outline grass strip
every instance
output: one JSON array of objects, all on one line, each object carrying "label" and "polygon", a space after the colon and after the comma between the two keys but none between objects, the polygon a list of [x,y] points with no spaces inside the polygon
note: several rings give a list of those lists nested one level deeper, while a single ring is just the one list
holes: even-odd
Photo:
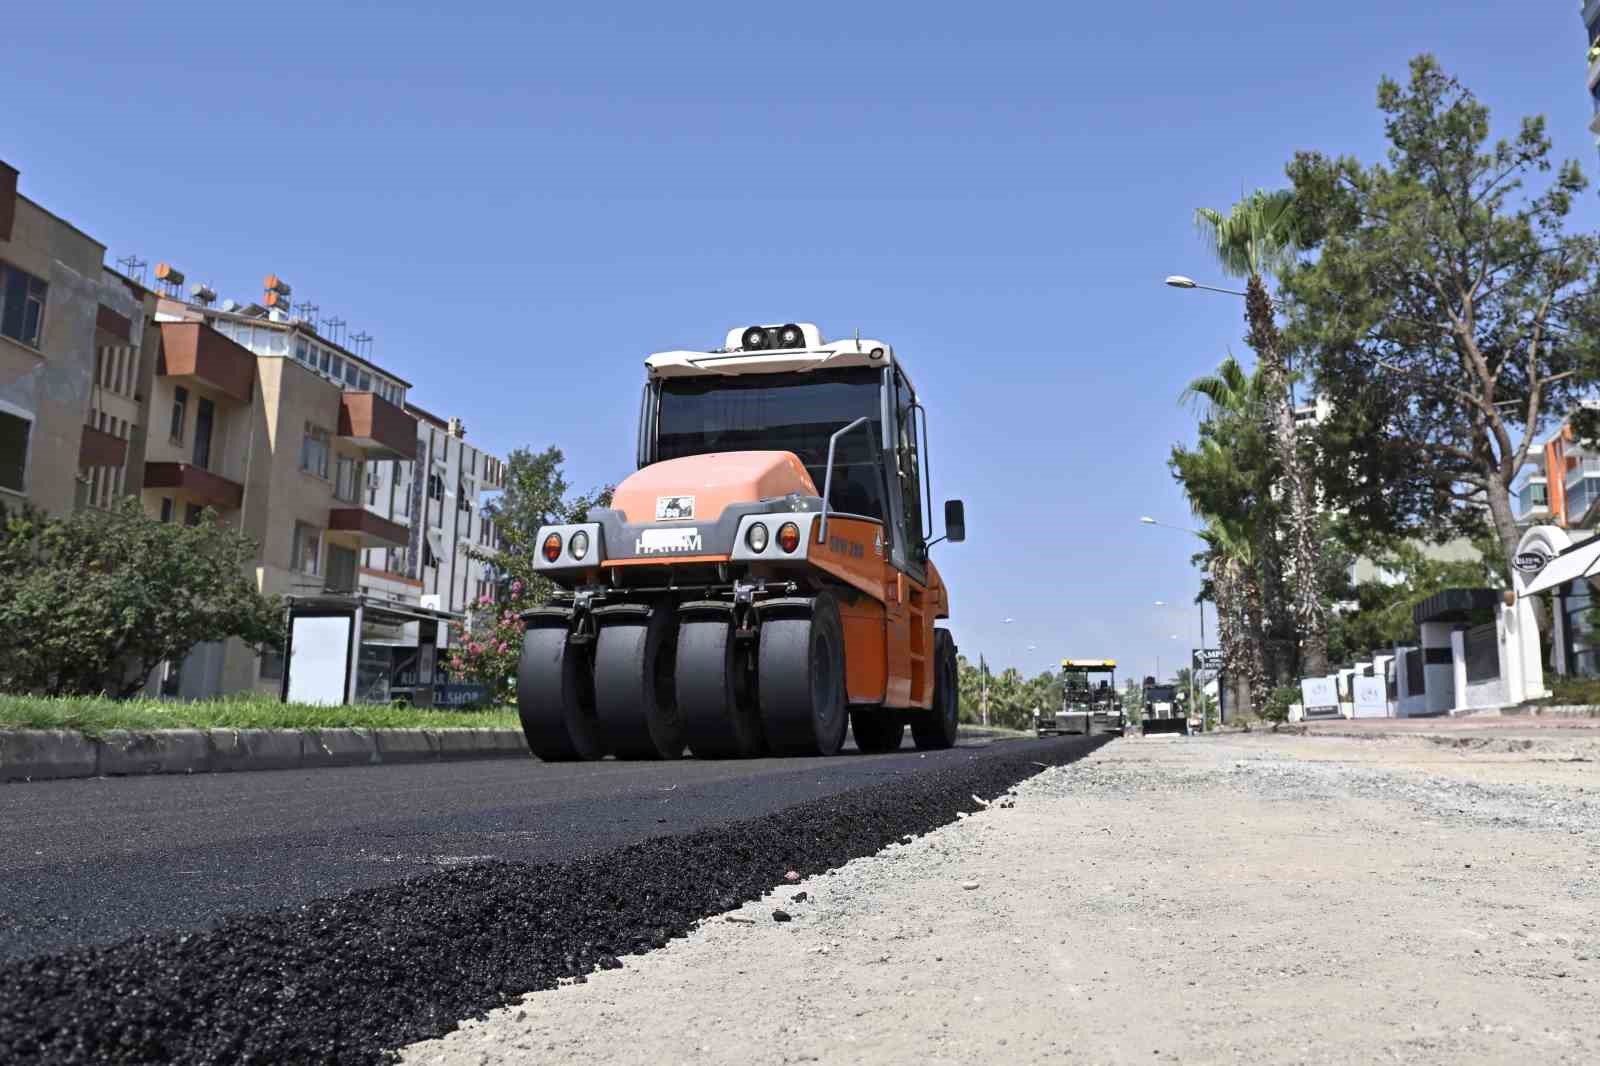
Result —
[{"label": "grass strip", "polygon": [[141,699],[117,700],[104,697],[37,697],[0,695],[0,729],[71,730],[95,737],[109,730],[213,729],[404,728],[519,728],[516,709],[504,706],[477,711],[435,710],[398,705],[366,705],[327,706],[279,702],[276,698],[250,695],[191,702]]}]

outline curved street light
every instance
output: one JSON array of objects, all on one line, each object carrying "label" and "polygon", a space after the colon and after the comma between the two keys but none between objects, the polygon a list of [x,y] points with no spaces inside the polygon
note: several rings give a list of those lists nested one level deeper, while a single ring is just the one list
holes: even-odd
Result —
[{"label": "curved street light", "polygon": [[1191,278],[1181,275],[1170,275],[1165,280],[1165,284],[1171,287],[1182,289],[1195,289],[1237,296],[1243,297],[1248,295],[1244,292],[1200,284]]}]

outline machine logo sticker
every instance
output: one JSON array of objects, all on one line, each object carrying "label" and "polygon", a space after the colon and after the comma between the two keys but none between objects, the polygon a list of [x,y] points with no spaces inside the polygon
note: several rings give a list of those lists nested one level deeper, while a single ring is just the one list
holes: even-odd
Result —
[{"label": "machine logo sticker", "polygon": [[883,558],[883,535],[881,529],[876,532],[875,537],[874,550],[878,558]]},{"label": "machine logo sticker", "polygon": [[665,496],[657,498],[656,509],[656,520],[660,521],[693,519],[695,515],[695,496]]},{"label": "machine logo sticker", "polygon": [[703,539],[699,528],[685,529],[648,529],[642,531],[636,541],[636,553],[640,555],[662,554],[684,552],[698,552],[703,550]]}]

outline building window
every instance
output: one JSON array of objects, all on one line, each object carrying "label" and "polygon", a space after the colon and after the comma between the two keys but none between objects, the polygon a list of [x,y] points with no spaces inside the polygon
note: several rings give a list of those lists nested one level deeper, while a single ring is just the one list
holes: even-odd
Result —
[{"label": "building window", "polygon": [[6,411],[0,411],[0,487],[18,493],[25,493],[25,483],[28,447],[32,424],[31,420]]},{"label": "building window", "polygon": [[40,332],[48,287],[46,282],[8,264],[0,263],[0,333],[29,347],[38,348],[40,344]]},{"label": "building window", "polygon": [[1548,507],[1548,485],[1541,483],[1530,483],[1524,487],[1519,495],[1520,510],[1525,514],[1534,509]]},{"label": "building window", "polygon": [[162,523],[169,523],[173,520],[175,505],[175,499],[168,497],[161,498],[160,519]]},{"label": "building window", "polygon": [[469,514],[472,512],[472,501],[475,494],[475,486],[473,481],[469,479],[462,479],[458,484],[458,495],[457,502],[459,511]]},{"label": "building window", "polygon": [[321,530],[317,527],[301,522],[295,522],[291,558],[291,568],[297,572],[314,576],[320,573]]},{"label": "building window", "polygon": [[358,387],[360,391],[372,391],[372,378],[369,373],[363,372],[359,374]]},{"label": "building window", "polygon": [[344,502],[359,503],[361,463],[349,456],[339,455],[336,461],[336,474],[334,491],[336,498]]},{"label": "building window", "polygon": [[435,468],[429,475],[427,490],[428,497],[433,500],[442,501],[444,497],[444,471]]},{"label": "building window", "polygon": [[344,380],[345,384],[351,387],[357,386],[359,379],[359,369],[355,363],[347,361],[345,365]]},{"label": "building window", "polygon": [[305,425],[305,431],[300,459],[300,469],[327,480],[329,473],[330,435],[328,431],[314,425],[308,421]]},{"label": "building window", "polygon": [[189,393],[186,388],[179,386],[174,389],[174,397],[171,415],[170,436],[173,441],[179,443],[183,442],[186,420],[186,412]]},{"label": "building window", "polygon": [[317,356],[314,362],[320,368],[321,372],[325,374],[329,373],[330,369],[331,352],[327,349],[320,349],[316,349]]}]

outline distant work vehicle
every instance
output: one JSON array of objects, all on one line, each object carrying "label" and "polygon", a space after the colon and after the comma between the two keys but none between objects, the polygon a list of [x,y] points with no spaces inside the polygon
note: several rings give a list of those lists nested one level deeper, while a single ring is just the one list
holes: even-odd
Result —
[{"label": "distant work vehicle", "polygon": [[1169,734],[1190,735],[1190,725],[1186,710],[1180,702],[1177,687],[1173,685],[1157,684],[1154,677],[1145,677],[1143,686],[1144,708],[1141,726],[1142,735]]},{"label": "distant work vehicle", "polygon": [[636,471],[616,487],[610,508],[591,511],[586,522],[541,527],[535,566],[559,588],[548,604],[528,612],[518,672],[518,711],[531,751],[543,760],[675,759],[687,749],[701,757],[742,757],[766,753],[834,755],[852,724],[857,747],[870,753],[899,749],[908,724],[918,749],[950,748],[956,741],[958,712],[957,648],[948,630],[934,623],[949,616],[948,592],[928,553],[933,543],[964,540],[964,511],[958,499],[944,504],[944,536],[935,538],[927,461],[927,418],[902,364],[888,343],[857,338],[827,342],[813,323],[735,327],[719,349],[651,354],[640,404]]},{"label": "distant work vehicle", "polygon": [[1062,661],[1062,700],[1060,709],[1048,717],[1036,714],[1036,731],[1040,737],[1064,734],[1092,735],[1114,731],[1120,736],[1126,733],[1126,721],[1120,697],[1115,686],[1115,660],[1069,659]]}]

